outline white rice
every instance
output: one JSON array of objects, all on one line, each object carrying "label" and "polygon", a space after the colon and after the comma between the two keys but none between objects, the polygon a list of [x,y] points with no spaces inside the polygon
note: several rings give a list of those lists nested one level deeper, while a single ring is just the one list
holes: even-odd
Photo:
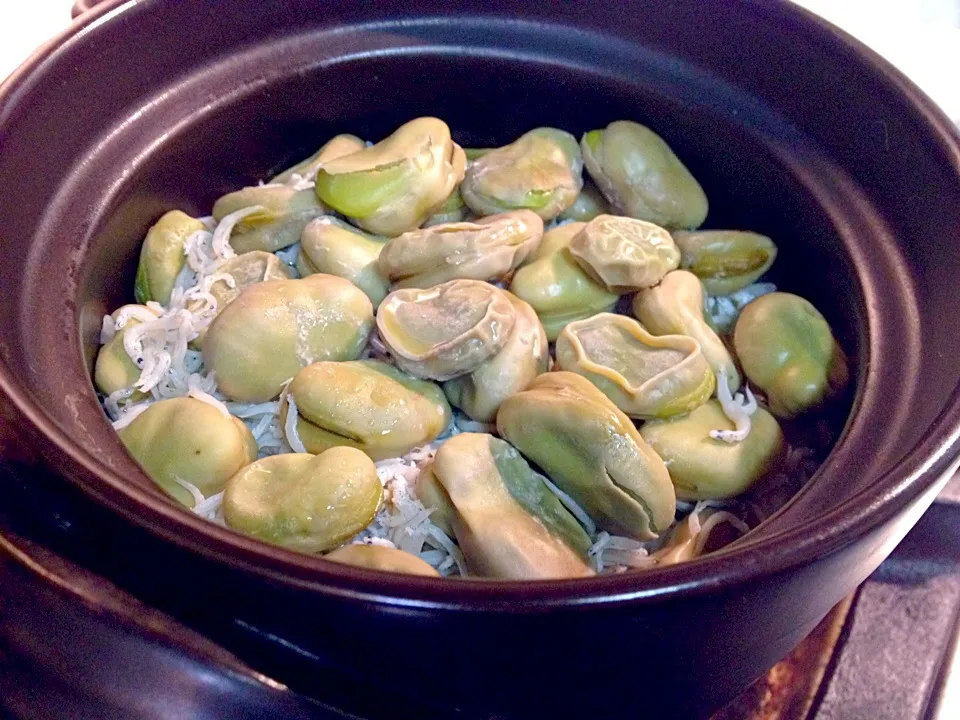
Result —
[{"label": "white rice", "polygon": [[741,311],[750,302],[763,295],[776,291],[776,287],[773,283],[762,282],[752,284],[729,295],[723,296],[705,296],[705,309],[718,333],[726,334],[732,331]]},{"label": "white rice", "polygon": [[389,543],[395,547],[420,557],[444,575],[465,575],[467,571],[464,558],[455,543],[429,519],[434,509],[424,507],[416,496],[415,485],[422,468],[431,460],[436,448],[427,447],[414,450],[403,457],[377,462],[378,477],[384,485],[384,502],[373,523],[351,541],[378,544]]}]

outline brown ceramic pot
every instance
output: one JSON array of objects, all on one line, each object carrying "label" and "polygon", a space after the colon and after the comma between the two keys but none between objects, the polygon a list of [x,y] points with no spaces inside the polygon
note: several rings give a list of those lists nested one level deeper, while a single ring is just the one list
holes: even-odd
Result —
[{"label": "brown ceramic pot", "polygon": [[[348,2],[310,0],[148,1],[113,2],[83,18],[3,85],[0,102],[0,383],[8,415],[32,450],[110,529],[110,551],[141,587],[178,604],[241,619],[353,672],[381,693],[412,693],[441,705],[512,717],[698,716],[721,704],[784,654],[880,563],[923,512],[956,464],[960,414],[960,292],[960,147],[955,129],[911,83],[864,46],[787,2],[522,3],[503,0]],[[723,552],[681,566],[586,580],[513,584],[385,576],[269,547],[194,518],[169,502],[131,461],[101,412],[90,378],[100,317],[130,297],[139,241],[149,224],[170,207],[204,215],[219,194],[260,179],[340,131],[378,138],[404,120],[424,113],[443,117],[463,146],[494,146],[544,123],[579,133],[621,118],[636,118],[659,130],[701,181],[711,201],[710,226],[750,228],[778,238],[777,284],[810,298],[834,326],[855,367],[852,409],[840,439],[815,478],[776,515]]]}]

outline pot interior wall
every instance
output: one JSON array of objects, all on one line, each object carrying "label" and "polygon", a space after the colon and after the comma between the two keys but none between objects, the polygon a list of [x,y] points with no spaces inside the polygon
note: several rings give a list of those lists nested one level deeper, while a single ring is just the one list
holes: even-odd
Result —
[{"label": "pot interior wall", "polygon": [[[561,58],[543,58],[531,53],[484,53],[468,48],[456,51],[420,48],[342,58],[321,66],[309,60],[325,38],[309,36],[296,46],[294,58],[284,58],[277,45],[268,45],[243,58],[215,65],[154,98],[66,178],[67,192],[83,195],[107,186],[85,238],[62,232],[69,217],[46,217],[58,230],[40,254],[62,256],[64,238],[76,243],[83,253],[75,292],[85,363],[92,366],[101,314],[132,300],[132,283],[140,242],[147,228],[167,209],[178,208],[197,215],[208,214],[214,200],[225,192],[266,179],[270,171],[311,152],[336,132],[351,132],[376,141],[405,120],[428,113],[445,119],[462,146],[497,146],[540,124],[563,128],[577,135],[620,118],[638,119],[663,135],[703,184],[712,204],[708,227],[748,228],[774,236],[781,252],[773,276],[778,285],[809,297],[830,319],[854,360],[862,354],[863,300],[844,237],[806,178],[789,165],[798,154],[833,175],[838,172],[802,135],[767,108],[707,75],[671,67],[664,57],[649,53],[630,56],[632,68],[614,73],[605,63],[583,66]],[[105,424],[84,414],[84,429],[119,467],[126,467]],[[45,282],[53,256],[28,266],[32,284]],[[376,42],[404,44],[411,36],[384,34]],[[22,329],[34,333],[33,307]],[[294,61],[282,71],[275,66],[278,58]],[[357,32],[355,43],[370,42],[367,32]],[[129,477],[144,485],[143,477],[129,468]],[[80,379],[74,357],[70,380]],[[91,396],[87,391],[80,401],[89,409]],[[263,63],[272,66],[269,77],[262,77]]]},{"label": "pot interior wall", "polygon": [[[707,227],[743,227],[770,234],[781,249],[773,274],[780,287],[805,295],[827,315],[856,367],[858,421],[851,423],[832,464],[846,463],[843,477],[820,476],[831,492],[813,495],[820,514],[863,489],[923,439],[955,387],[959,338],[939,331],[939,319],[957,302],[947,289],[960,268],[960,255],[953,247],[926,253],[931,231],[957,232],[956,206],[922,193],[921,185],[943,180],[944,193],[958,193],[947,181],[952,170],[934,136],[896,132],[922,115],[862,58],[852,62],[851,49],[776,9],[745,8],[734,18],[721,9],[691,4],[637,8],[627,16],[602,7],[588,13],[557,5],[551,22],[514,5],[467,4],[451,19],[442,5],[398,3],[378,11],[394,19],[365,23],[364,9],[350,5],[317,13],[312,2],[254,4],[256,10],[230,6],[228,22],[212,21],[210,6],[193,0],[162,11],[147,3],[125,10],[112,36],[105,25],[62,47],[51,61],[74,69],[67,84],[45,77],[33,81],[31,104],[10,104],[3,117],[11,142],[0,160],[0,177],[19,181],[24,205],[3,221],[2,263],[4,303],[17,310],[0,319],[3,357],[65,433],[129,482],[160,497],[126,455],[97,407],[89,376],[101,314],[128,300],[139,244],[148,226],[170,207],[204,215],[219,194],[268,177],[269,171],[310,152],[335,132],[352,132],[376,140],[410,117],[429,113],[443,117],[463,145],[498,145],[537,125],[551,124],[578,134],[625,116],[648,124],[664,136],[703,184],[712,203]],[[190,27],[189,41],[170,42],[178,27]]]}]

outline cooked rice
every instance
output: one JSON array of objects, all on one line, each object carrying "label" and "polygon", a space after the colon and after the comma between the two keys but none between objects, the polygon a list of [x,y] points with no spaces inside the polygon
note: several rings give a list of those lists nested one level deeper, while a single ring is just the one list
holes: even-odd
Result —
[{"label": "cooked rice", "polygon": [[776,287],[773,283],[763,282],[757,282],[726,296],[705,296],[705,309],[718,333],[726,334],[732,331],[742,309],[750,302],[766,294],[776,291]]},{"label": "cooked rice", "polygon": [[[107,343],[123,330],[123,348],[142,371],[134,387],[115,392],[103,398],[103,405],[116,430],[126,426],[158,400],[175,397],[192,397],[244,422],[256,440],[259,458],[286,452],[307,452],[297,432],[298,409],[286,383],[279,400],[254,404],[229,401],[218,390],[215,377],[203,367],[202,354],[188,347],[216,316],[217,301],[210,291],[215,282],[223,282],[234,288],[234,278],[217,270],[235,254],[229,243],[231,232],[245,217],[262,210],[258,205],[229,214],[218,224],[211,218],[201,218],[206,228],[193,234],[184,241],[185,265],[177,277],[169,305],[125,306],[114,316],[103,317],[99,341]],[[416,495],[416,484],[423,468],[431,461],[442,441],[460,432],[495,432],[495,425],[474,422],[457,411],[451,424],[437,440],[397,458],[376,462],[377,472],[384,488],[384,500],[372,523],[348,542],[399,548],[421,558],[445,576],[467,576],[468,568],[458,544],[429,519],[434,509],[425,507]],[[592,538],[587,559],[597,573],[614,573],[657,565],[656,551],[666,544],[668,532],[649,544],[601,531],[577,502],[545,477],[544,482]],[[701,552],[714,528],[726,522],[743,534],[750,529],[723,501],[691,503],[678,503],[679,522],[687,521],[696,540],[695,552]],[[710,435],[729,442],[744,440],[750,429],[750,416],[758,405],[749,387],[732,397],[721,372],[719,398],[726,414],[736,424],[736,430],[716,431]],[[706,298],[707,311],[721,332],[728,331],[747,302],[776,289],[771,283],[756,283],[730,296]],[[194,500],[193,513],[223,526],[223,492],[205,498],[195,485],[176,479]],[[812,451],[808,448],[790,448],[782,475],[793,479],[809,477]],[[389,360],[389,351],[375,332],[365,356]],[[300,243],[274,253],[283,263],[294,265]],[[313,181],[294,175],[288,184],[299,190],[313,187]],[[283,400],[288,404],[285,422],[281,423],[280,410]],[[701,523],[700,515],[706,508],[718,509]],[[552,222],[554,228],[568,221]]]}]

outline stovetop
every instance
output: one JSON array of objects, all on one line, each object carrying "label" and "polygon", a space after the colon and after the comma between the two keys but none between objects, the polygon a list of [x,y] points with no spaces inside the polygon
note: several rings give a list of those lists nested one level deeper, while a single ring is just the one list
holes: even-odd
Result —
[{"label": "stovetop", "polygon": [[957,648],[960,629],[960,477],[955,477],[913,530],[882,565],[855,593],[837,607],[794,653],[751,688],[740,700],[719,714],[719,718],[834,720],[943,720],[960,718],[960,655]]}]

